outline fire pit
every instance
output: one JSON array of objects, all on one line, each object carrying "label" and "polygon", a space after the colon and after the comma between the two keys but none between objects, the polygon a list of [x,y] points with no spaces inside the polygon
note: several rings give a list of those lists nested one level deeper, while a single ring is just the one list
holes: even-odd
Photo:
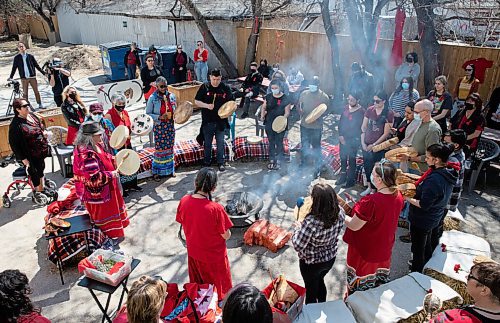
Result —
[{"label": "fire pit", "polygon": [[263,202],[261,198],[254,193],[237,191],[238,192],[230,192],[213,197],[215,201],[223,205],[233,223],[236,228],[248,227],[259,218],[259,213],[263,207]]}]

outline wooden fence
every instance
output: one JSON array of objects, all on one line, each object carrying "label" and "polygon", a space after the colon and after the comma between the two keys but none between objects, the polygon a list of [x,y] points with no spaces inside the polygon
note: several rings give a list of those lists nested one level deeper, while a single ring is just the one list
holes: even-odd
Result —
[{"label": "wooden fence", "polygon": [[[314,75],[318,75],[322,81],[322,87],[329,92],[333,89],[333,76],[331,68],[331,51],[326,34],[272,29],[262,29],[259,38],[256,59],[266,58],[269,63],[279,62],[282,70],[288,72],[290,67],[295,66],[299,68],[307,79]],[[494,88],[500,85],[500,49],[456,45],[456,44],[441,43],[441,55],[443,74],[448,77],[450,90],[452,92],[459,77],[464,76],[464,71],[461,66],[465,61],[478,58],[484,58],[493,62],[493,66],[486,70],[484,82],[480,87],[481,98],[488,99]],[[341,78],[346,86],[350,72],[350,66],[353,61],[360,61],[360,56],[353,48],[350,36],[338,35],[342,74]],[[382,71],[370,71],[371,73],[385,73],[385,89],[390,93],[395,87],[394,75],[396,68],[390,65],[389,60],[393,40],[380,39],[377,50],[381,52],[387,63]],[[237,31],[237,63],[240,74],[244,73],[244,60],[248,37],[252,29],[239,27]],[[403,56],[406,52],[413,51],[417,52],[420,58],[422,57],[419,41],[403,41]],[[424,96],[423,77],[424,64],[420,59],[421,70],[418,89],[420,94]]]},{"label": "wooden fence", "polygon": [[[7,30],[5,24],[8,24],[8,29],[12,35],[16,35],[26,33],[30,33],[33,38],[43,40],[49,40],[49,34],[50,30],[48,24],[41,18],[34,14],[32,15],[9,16],[7,19],[0,21],[0,32],[6,32]],[[59,28],[58,23],[57,16],[53,16],[52,19],[55,25],[56,33],[57,35],[59,32]],[[60,36],[56,36],[56,40],[58,40]]]}]

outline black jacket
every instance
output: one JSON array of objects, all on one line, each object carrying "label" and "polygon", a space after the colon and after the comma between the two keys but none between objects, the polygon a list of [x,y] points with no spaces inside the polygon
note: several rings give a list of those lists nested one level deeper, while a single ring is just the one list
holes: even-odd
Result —
[{"label": "black jacket", "polygon": [[[186,67],[188,62],[188,58],[186,53],[183,51],[180,53],[176,52],[173,56],[173,65],[175,69],[175,71],[178,71],[180,67],[183,67],[183,70],[186,71]],[[184,58],[184,64],[180,65],[177,64],[177,57],[178,55],[182,55]]]},{"label": "black jacket", "polygon": [[[9,78],[12,78],[17,70],[19,71],[20,78],[23,79],[27,78],[25,73],[23,59],[21,54],[18,54],[14,57],[12,69]],[[27,53],[26,56],[27,64],[29,72],[31,77],[35,77],[36,75],[36,71],[35,69],[39,70],[44,76],[46,74],[45,73],[41,68],[37,62],[33,55]]]},{"label": "black jacket", "polygon": [[421,182],[416,191],[415,199],[420,201],[420,208],[410,204],[409,215],[409,220],[412,227],[416,227],[425,230],[430,230],[436,228],[438,225],[450,198],[454,186],[457,182],[458,177],[458,173],[455,169],[447,168],[439,168],[434,170]]},{"label": "black jacket", "polygon": [[[140,68],[141,66],[141,62],[139,58],[139,51],[136,49],[134,52],[136,60],[136,66]],[[128,65],[128,56],[131,50],[130,49],[125,53],[124,60],[124,64],[126,68]]]},{"label": "black jacket", "polygon": [[81,106],[76,103],[73,105],[68,102],[68,100],[65,100],[61,106],[61,109],[63,116],[68,124],[68,126],[79,128],[81,124],[79,114],[80,114],[84,117],[85,117],[85,113]]},{"label": "black jacket", "polygon": [[49,146],[47,140],[43,135],[44,126],[39,118],[30,112],[30,116],[35,120],[35,125],[28,123],[27,119],[22,118],[18,116],[14,116],[9,126],[9,144],[15,156],[16,160],[20,161],[26,159],[30,161],[37,158],[41,158],[42,159],[50,155]]},{"label": "black jacket", "polygon": [[258,97],[259,93],[261,84],[263,80],[263,76],[257,71],[247,75],[243,83],[242,88],[243,89],[250,89],[253,93],[252,98]]}]

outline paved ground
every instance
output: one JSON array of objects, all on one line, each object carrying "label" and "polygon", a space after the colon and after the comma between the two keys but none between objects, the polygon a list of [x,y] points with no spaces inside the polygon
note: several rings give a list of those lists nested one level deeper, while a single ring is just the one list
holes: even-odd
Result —
[{"label": "paved ground", "polygon": [[[76,286],[79,276],[76,268],[67,268],[64,273],[66,284],[61,286],[56,267],[47,259],[47,245],[42,229],[45,210],[34,206],[25,193],[13,201],[11,209],[0,209],[0,242],[3,247],[0,251],[0,270],[16,268],[28,274],[33,291],[33,300],[43,309],[43,313],[54,322],[97,322],[100,318],[100,312],[87,290]],[[145,190],[141,193],[133,193],[126,199],[131,223],[126,230],[126,238],[121,247],[126,254],[139,258],[142,262],[131,276],[131,282],[143,274],[162,276],[167,281],[182,284],[188,281],[186,251],[177,236],[178,225],[175,221],[175,212],[180,198],[193,189],[194,176],[199,167],[179,168],[177,177],[158,183],[151,181],[140,184]],[[306,195],[312,182],[311,174],[297,172],[295,157],[280,172],[268,172],[264,163],[249,163],[233,162],[226,172],[220,174],[218,193],[241,189],[261,195],[265,204],[260,216],[286,228],[290,228],[293,221],[293,209],[297,197]],[[247,281],[262,289],[270,282],[269,271],[276,275],[282,272],[292,281],[302,284],[296,253],[290,245],[274,254],[259,247],[249,247],[242,244],[242,230],[235,230],[227,245],[234,283]],[[500,249],[499,200],[500,187],[494,174],[488,177],[487,189],[467,195],[461,200],[460,210],[466,215],[468,222],[463,226],[464,230],[485,238],[490,242],[494,258],[498,259]],[[326,277],[329,300],[340,298],[344,291],[346,245],[340,241],[338,254],[334,268]],[[396,241],[392,263],[392,277],[397,278],[406,274],[407,267],[406,262],[410,258],[409,245]],[[177,141],[195,137],[200,126],[200,115],[196,113],[187,124],[177,127]],[[0,170],[0,192],[4,191],[10,180],[10,175],[15,167],[11,165]],[[336,139],[333,116],[329,116],[323,139],[335,143]],[[254,127],[249,120],[237,120],[237,135],[254,133]],[[55,173],[51,173],[50,158],[46,170],[47,176],[60,184],[64,181],[56,164]],[[88,81],[84,79],[78,83],[84,92],[91,93],[93,89]],[[296,123],[289,136],[292,142],[297,142],[300,134]],[[321,179],[335,186],[334,176],[327,170]],[[0,61],[0,79],[4,79],[5,63]],[[133,107],[130,111],[132,115],[140,112],[142,107]],[[111,307],[116,306],[119,296],[112,297]],[[356,197],[361,187],[349,192]],[[0,90],[0,98],[5,97],[5,90]],[[134,138],[135,145],[140,145],[139,139]],[[406,231],[398,228],[398,235]],[[105,302],[105,295],[97,295]],[[44,92],[47,101],[51,96]]]}]

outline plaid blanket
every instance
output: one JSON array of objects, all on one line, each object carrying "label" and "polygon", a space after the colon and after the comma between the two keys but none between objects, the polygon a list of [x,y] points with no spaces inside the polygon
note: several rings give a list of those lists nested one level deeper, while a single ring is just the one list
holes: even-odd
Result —
[{"label": "plaid blanket", "polygon": [[[48,247],[48,257],[55,265],[57,262],[56,246],[58,249],[62,262],[66,261],[78,254],[82,251],[86,250],[85,237],[83,232],[63,237],[59,237],[49,240]],[[97,249],[99,249],[107,238],[99,228],[95,227],[87,232],[87,237],[90,250],[92,252]],[[88,213],[83,205],[80,205],[71,210],[65,210],[55,216],[55,217],[63,219],[81,215],[88,215]],[[45,224],[55,215],[49,214],[45,216]]]},{"label": "plaid blanket", "polygon": [[[244,137],[236,137],[233,144],[234,156],[235,160],[241,159],[246,160],[265,160],[269,159],[269,145],[268,138],[264,137],[261,143],[257,144],[249,144],[246,136]],[[290,145],[288,139],[284,137],[283,144],[284,144],[285,156],[290,156]]]},{"label": "plaid blanket", "polygon": [[[186,141],[176,142],[174,146],[174,157],[175,167],[184,166],[189,166],[199,164],[203,161],[204,155],[204,149],[194,140],[188,140]],[[142,150],[138,151],[141,163],[138,173],[138,179],[140,179],[152,176],[151,170],[152,166],[153,156],[155,149],[154,147],[149,147]],[[229,146],[225,142],[225,155],[226,159],[229,159]],[[212,148],[212,155],[214,159],[216,156],[216,145],[214,141]]]}]

